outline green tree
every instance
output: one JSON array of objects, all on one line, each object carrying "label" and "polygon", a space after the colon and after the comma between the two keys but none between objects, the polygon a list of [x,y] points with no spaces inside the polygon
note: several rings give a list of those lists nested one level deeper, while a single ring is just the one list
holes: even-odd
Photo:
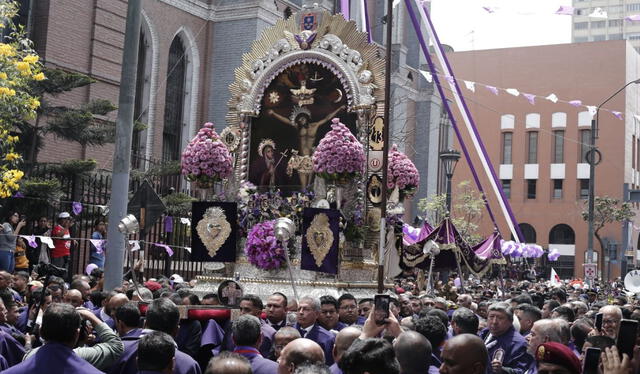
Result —
[{"label": "green tree", "polygon": [[[474,245],[478,243],[483,239],[482,235],[478,233],[479,226],[485,207],[485,202],[483,197],[476,189],[472,188],[469,181],[461,181],[452,193],[452,204],[451,221],[469,245]],[[418,205],[419,210],[423,212],[425,219],[432,224],[439,223],[446,213],[446,194],[437,194],[419,200]]]},{"label": "green tree", "polygon": [[[604,269],[605,261],[604,250],[605,246],[602,238],[600,232],[606,225],[615,222],[623,222],[630,219],[635,216],[635,212],[632,211],[631,203],[626,202],[622,202],[618,199],[606,196],[602,197],[596,196],[594,200],[594,217],[593,221],[594,229],[594,235],[599,244],[600,250],[599,263],[600,269]],[[588,208],[582,212],[582,218],[586,221],[588,221]],[[584,205],[588,204],[587,200]]]},{"label": "green tree", "polygon": [[33,81],[43,81],[46,77],[41,71],[41,66],[38,56],[32,48],[32,42],[26,38],[23,27],[14,25],[12,21],[17,16],[18,4],[13,1],[1,1],[0,6],[0,35],[4,35],[0,40],[0,198],[7,198],[19,189],[19,183],[24,174],[20,168],[21,156],[15,152],[15,146],[20,137],[12,133],[16,127],[16,123],[33,119],[40,104],[38,98],[31,94],[29,88]]}]

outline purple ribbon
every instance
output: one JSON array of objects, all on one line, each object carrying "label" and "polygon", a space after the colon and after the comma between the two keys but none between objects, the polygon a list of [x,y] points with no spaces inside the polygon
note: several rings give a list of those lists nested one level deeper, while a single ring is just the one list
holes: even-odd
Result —
[{"label": "purple ribbon", "polygon": [[[454,86],[462,104],[464,110],[470,122],[470,126],[477,140],[484,158],[486,159],[490,175],[498,187],[498,192],[520,241],[524,240],[524,238],[509,202],[500,186],[500,182],[490,160],[488,153],[482,141],[460,88],[456,81]],[[464,154],[481,193],[485,194],[479,183],[475,169],[464,144],[456,122],[443,90],[436,75],[434,73],[434,80],[445,107],[462,148]],[[404,0],[419,41],[432,73],[436,70],[421,32],[419,23],[409,0]],[[433,37],[435,44],[440,51],[447,69],[454,79],[453,71],[447,58],[441,43],[430,19],[427,7],[423,5],[425,16],[425,22],[428,22],[433,33]],[[485,204],[493,222],[496,228],[498,227],[495,218],[492,213],[487,202]]]},{"label": "purple ribbon", "polygon": [[173,220],[172,216],[165,216],[164,221],[164,230],[166,233],[170,233],[173,232],[174,225],[173,224]]},{"label": "purple ribbon", "polygon": [[573,101],[569,101],[569,104],[575,107],[578,107],[582,105],[582,101],[580,100],[571,100]]},{"label": "purple ribbon", "polygon": [[83,207],[82,203],[73,201],[75,202],[72,203],[72,210],[74,214],[74,215],[78,215],[82,212],[83,208]]},{"label": "purple ribbon", "polygon": [[617,119],[621,120],[623,119],[622,114],[621,112],[615,111],[611,111],[611,112]]},{"label": "purple ribbon", "polygon": [[104,245],[106,241],[102,239],[90,239],[90,241],[96,249],[96,253],[101,254],[104,252]]},{"label": "purple ribbon", "polygon": [[24,194],[18,191],[19,192],[17,192],[12,196],[15,198],[24,198]]},{"label": "purple ribbon", "polygon": [[340,11],[343,15],[346,20],[350,20],[350,0],[341,0],[340,5]]},{"label": "purple ribbon", "polygon": [[28,245],[32,248],[36,248],[38,245],[36,241],[36,239],[35,235],[25,236],[26,240],[27,238]]},{"label": "purple ribbon", "polygon": [[523,93],[522,95],[526,98],[531,105],[535,105],[535,95],[533,94]]},{"label": "purple ribbon", "polygon": [[164,248],[170,258],[171,257],[173,256],[174,252],[168,245],[159,243],[154,243],[155,246],[162,248]]},{"label": "purple ribbon", "polygon": [[495,95],[498,95],[498,89],[496,87],[488,85],[485,85],[486,89],[488,90]]}]

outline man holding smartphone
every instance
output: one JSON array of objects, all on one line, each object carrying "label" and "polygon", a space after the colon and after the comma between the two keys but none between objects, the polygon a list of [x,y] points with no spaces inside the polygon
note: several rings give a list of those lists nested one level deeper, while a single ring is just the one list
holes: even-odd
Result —
[{"label": "man holding smartphone", "polygon": [[622,313],[621,309],[617,306],[612,305],[608,305],[601,308],[599,312],[602,313],[602,334],[610,337],[615,340],[617,337],[620,326],[620,323],[622,319]]}]

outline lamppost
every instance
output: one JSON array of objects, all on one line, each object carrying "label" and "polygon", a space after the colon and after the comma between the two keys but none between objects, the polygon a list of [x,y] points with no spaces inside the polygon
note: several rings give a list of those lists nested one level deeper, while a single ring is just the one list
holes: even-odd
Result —
[{"label": "lamppost", "polygon": [[[452,180],[455,168],[460,157],[460,152],[453,149],[449,149],[440,152],[439,157],[442,163],[447,180],[446,181],[446,207],[447,211],[446,216],[450,217],[451,211]],[[464,282],[460,264],[460,259],[456,259],[458,274],[460,281],[460,289],[464,294]],[[435,254],[432,256],[431,263],[435,262]]]},{"label": "lamppost", "polygon": [[[595,166],[601,162],[601,154],[596,145],[596,139],[598,138],[599,110],[603,106],[631,84],[636,84],[640,83],[640,79],[635,80],[627,83],[596,107],[596,113],[594,118],[591,123],[591,133],[589,149],[585,156],[587,162],[590,166],[589,173],[588,209],[588,234],[587,263],[593,263],[594,231],[594,213],[595,191]],[[604,253],[599,257],[604,258]]]},{"label": "lamppost", "polygon": [[454,172],[455,168],[460,157],[460,152],[456,150],[452,149],[448,149],[440,152],[439,157],[442,163],[446,177],[446,206],[448,214],[450,214],[451,210],[452,179]]}]

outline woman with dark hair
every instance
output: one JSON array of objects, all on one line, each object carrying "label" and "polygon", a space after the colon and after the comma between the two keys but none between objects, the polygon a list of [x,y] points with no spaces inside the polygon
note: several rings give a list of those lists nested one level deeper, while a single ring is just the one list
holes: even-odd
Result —
[{"label": "woman with dark hair", "polygon": [[16,240],[21,230],[26,224],[26,220],[20,218],[19,214],[16,212],[11,212],[7,217],[7,218],[0,228],[0,270],[4,270],[13,273],[15,263],[14,252],[16,248]]},{"label": "woman with dark hair", "polygon": [[344,374],[361,374],[366,372],[370,374],[400,374],[400,367],[395,355],[393,347],[390,343],[383,339],[371,338],[362,340],[355,340],[348,350],[342,356],[338,364]]}]

